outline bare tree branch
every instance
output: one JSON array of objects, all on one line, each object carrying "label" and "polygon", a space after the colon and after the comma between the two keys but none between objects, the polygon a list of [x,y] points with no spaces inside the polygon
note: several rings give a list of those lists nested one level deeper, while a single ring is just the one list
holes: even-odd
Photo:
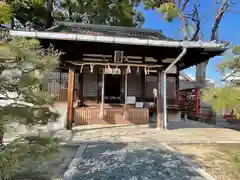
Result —
[{"label": "bare tree branch", "polygon": [[189,2],[189,0],[185,0],[182,6],[181,11],[182,12],[185,10]]},{"label": "bare tree branch", "polygon": [[196,29],[191,39],[193,42],[193,40],[197,40],[198,38],[196,37],[199,37],[200,27],[201,22],[200,20],[198,8],[200,7],[200,4],[197,0],[197,3],[194,3],[194,11],[193,9],[194,13],[193,11],[192,21],[196,23],[195,24]]},{"label": "bare tree branch", "polygon": [[[184,39],[187,40],[189,39],[187,31],[188,31],[188,22],[187,17],[186,19],[183,13],[187,6],[189,2],[189,0],[184,0],[182,7],[180,10],[179,17],[181,19],[183,28],[182,28],[184,32]],[[181,1],[182,0],[179,0],[178,2],[180,7]]]},{"label": "bare tree branch", "polygon": [[212,40],[210,41],[216,40],[217,36],[216,38],[216,33],[218,29],[220,23],[223,16],[223,15],[229,7],[230,6],[229,4],[229,0],[224,0],[224,1],[220,7],[219,8],[217,14],[215,18],[215,22],[214,20],[212,31],[210,40]]}]

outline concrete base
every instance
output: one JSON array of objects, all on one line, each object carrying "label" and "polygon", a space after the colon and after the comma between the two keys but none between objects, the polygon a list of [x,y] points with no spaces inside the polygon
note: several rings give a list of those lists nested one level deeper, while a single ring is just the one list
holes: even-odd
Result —
[{"label": "concrete base", "polygon": [[168,122],[177,122],[181,121],[181,112],[179,111],[175,112],[168,112],[168,117],[167,115]]}]

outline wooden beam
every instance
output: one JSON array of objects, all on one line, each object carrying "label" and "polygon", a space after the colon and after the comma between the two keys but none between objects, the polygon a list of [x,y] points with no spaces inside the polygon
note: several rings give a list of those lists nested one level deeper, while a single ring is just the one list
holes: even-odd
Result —
[{"label": "wooden beam", "polygon": [[73,98],[74,88],[74,84],[75,70],[71,68],[69,69],[68,80],[68,90],[67,107],[67,129],[72,129],[73,119]]},{"label": "wooden beam", "polygon": [[116,67],[114,66],[123,67],[133,66],[136,67],[146,67],[155,68],[165,66],[167,67],[169,64],[169,63],[165,65],[166,64],[160,64],[148,62],[149,63],[144,62],[146,63],[119,63],[100,61],[67,61],[64,63],[68,66],[74,66],[72,67],[79,66],[90,66],[92,64],[96,67],[100,67],[108,65],[111,66]]},{"label": "wooden beam", "polygon": [[163,129],[163,104],[162,89],[162,77],[163,73],[161,68],[158,68],[157,71],[157,127]]}]

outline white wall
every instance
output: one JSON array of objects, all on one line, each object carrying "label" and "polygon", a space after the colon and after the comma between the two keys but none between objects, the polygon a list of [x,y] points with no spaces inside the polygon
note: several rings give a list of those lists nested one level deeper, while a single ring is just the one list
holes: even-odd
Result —
[{"label": "white wall", "polygon": [[180,80],[179,85],[180,90],[189,89],[197,88],[196,87],[195,81],[191,82],[182,80]]}]

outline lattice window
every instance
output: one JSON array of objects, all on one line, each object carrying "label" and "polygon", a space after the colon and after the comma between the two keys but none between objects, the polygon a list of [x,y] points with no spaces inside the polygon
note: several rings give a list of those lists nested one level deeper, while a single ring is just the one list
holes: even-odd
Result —
[{"label": "lattice window", "polygon": [[83,79],[83,96],[86,97],[97,97],[98,86],[97,83],[97,71],[95,68],[93,73],[90,72],[90,69],[84,68]]},{"label": "lattice window", "polygon": [[176,98],[176,77],[167,77],[167,97],[170,98]]},{"label": "lattice window", "polygon": [[148,98],[153,98],[153,89],[156,88],[157,88],[157,76],[146,76],[145,79],[145,97]]},{"label": "lattice window", "polygon": [[141,98],[141,75],[140,71],[138,74],[136,70],[137,69],[132,68],[131,71],[130,75],[129,73],[128,76],[128,96],[135,96],[139,98],[140,96]]},{"label": "lattice window", "polygon": [[[145,81],[146,84],[145,85],[146,89],[145,87],[145,97],[148,98],[153,98],[153,89],[156,88],[157,90],[157,76],[146,76]],[[176,98],[176,77],[167,77],[167,97],[170,98]]]}]

